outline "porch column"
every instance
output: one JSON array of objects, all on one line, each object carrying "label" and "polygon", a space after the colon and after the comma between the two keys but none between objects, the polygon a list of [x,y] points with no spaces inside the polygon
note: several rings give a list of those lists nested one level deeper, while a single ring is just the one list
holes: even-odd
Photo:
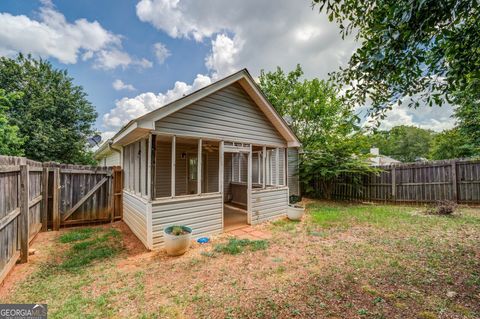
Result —
[{"label": "porch column", "polygon": [[252,206],[252,154],[252,145],[250,144],[248,156],[247,167],[247,220],[248,224],[251,224]]},{"label": "porch column", "polygon": [[175,195],[175,182],[176,154],[176,136],[174,135],[172,136],[171,149],[171,197],[174,197]]},{"label": "porch column", "polygon": [[202,188],[201,190],[202,182],[202,139],[199,139],[198,142],[197,161],[197,194],[201,194]]},{"label": "porch column", "polygon": [[276,148],[276,154],[275,158],[276,162],[275,181],[275,185],[277,186],[281,184],[279,182],[280,178],[280,169],[279,164],[280,166],[279,157],[279,148]]},{"label": "porch column", "polygon": [[150,167],[150,187],[149,191],[150,197],[153,201],[156,197],[156,190],[155,186],[156,176],[156,140],[157,136],[151,134],[150,137],[149,141],[150,159],[149,163]]},{"label": "porch column", "polygon": [[263,146],[262,155],[262,169],[263,173],[262,180],[262,188],[265,189],[266,187],[266,178],[267,174],[266,169],[266,159],[267,155],[266,146]]},{"label": "porch column", "polygon": [[287,186],[288,186],[288,148],[284,148],[284,185]]},{"label": "porch column", "polygon": [[218,177],[219,175],[218,186],[218,191],[222,193],[220,194],[223,194],[224,184],[224,141],[221,141],[219,144],[219,172]]}]

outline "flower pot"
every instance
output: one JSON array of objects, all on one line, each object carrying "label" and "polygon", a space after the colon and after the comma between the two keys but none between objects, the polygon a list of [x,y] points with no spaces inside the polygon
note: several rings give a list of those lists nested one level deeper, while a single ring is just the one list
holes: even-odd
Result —
[{"label": "flower pot", "polygon": [[301,220],[305,210],[305,208],[298,205],[289,205],[287,209],[287,215],[288,219],[296,221]]},{"label": "flower pot", "polygon": [[[191,241],[192,229],[188,227],[184,226],[171,226],[164,229],[164,238],[165,248],[169,256],[176,256],[184,254],[188,249],[190,245]],[[181,234],[173,234],[172,231],[175,228],[178,227],[184,232]]]}]

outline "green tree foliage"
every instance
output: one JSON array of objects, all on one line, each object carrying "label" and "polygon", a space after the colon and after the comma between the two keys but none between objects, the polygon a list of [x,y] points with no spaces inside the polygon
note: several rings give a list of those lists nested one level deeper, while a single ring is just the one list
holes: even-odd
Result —
[{"label": "green tree foliage", "polygon": [[478,150],[480,149],[480,75],[476,79],[469,77],[468,84],[470,89],[465,92],[458,91],[455,95],[455,100],[459,106],[456,110],[455,115],[456,117],[459,134],[463,135],[463,139],[467,141],[474,149],[476,149],[475,153],[478,154]]},{"label": "green tree foliage", "polygon": [[431,159],[438,160],[460,158],[468,158],[478,156],[480,153],[480,149],[473,144],[472,140],[465,135],[458,129],[452,129],[450,130],[446,130],[440,133],[436,134],[433,139],[430,154]]},{"label": "green tree foliage", "polygon": [[16,100],[22,96],[18,93],[12,93],[6,94],[5,90],[0,89],[0,155],[8,155],[19,156],[23,155],[23,139],[19,137],[19,130],[17,126],[10,124],[8,119],[6,113],[10,108],[12,106],[12,102]]},{"label": "green tree foliage", "polygon": [[261,72],[260,79],[260,87],[280,115],[286,118],[295,133],[300,139],[304,151],[300,167],[300,176],[306,192],[312,192],[311,183],[315,177],[320,177],[320,183],[321,192],[326,198],[330,198],[334,181],[340,174],[356,172],[365,174],[376,170],[369,165],[366,154],[361,153],[366,141],[358,125],[359,119],[348,106],[341,102],[338,96],[338,91],[328,82],[316,79],[310,80],[302,80],[303,72],[299,64],[296,69],[287,74],[279,68],[273,72]]},{"label": "green tree foliage", "polygon": [[[347,68],[333,74],[333,78],[349,87],[346,97],[352,102],[362,105],[370,98],[372,105],[372,114],[383,116],[383,112],[397,102],[404,100],[412,106],[419,106],[421,101],[431,105],[452,101],[462,107],[462,100],[457,100],[457,96],[467,97],[479,92],[478,81],[472,81],[480,78],[480,17],[479,12],[480,2],[476,0],[428,0],[394,1],[375,0],[371,1],[349,0],[314,0],[313,5],[326,12],[330,20],[339,23],[342,36],[354,35],[360,46],[351,57]],[[478,110],[478,98],[475,102]]]},{"label": "green tree foliage", "polygon": [[435,134],[433,131],[411,126],[402,126],[394,126],[391,130],[379,130],[368,136],[370,147],[378,147],[382,155],[386,155],[403,162],[410,162],[414,161],[418,158],[429,158],[431,145]]},{"label": "green tree foliage", "polygon": [[87,99],[82,87],[75,85],[72,78],[68,76],[66,71],[54,69],[49,62],[19,55],[16,59],[12,59],[4,57],[0,58],[0,87],[8,92],[23,92],[23,96],[13,102],[7,113],[11,124],[18,127],[20,136],[25,139],[24,148],[24,155],[31,159],[42,161],[57,161],[65,163],[74,163],[87,164],[94,162],[91,155],[86,146],[86,139],[94,133],[92,127],[97,115],[94,108]]}]

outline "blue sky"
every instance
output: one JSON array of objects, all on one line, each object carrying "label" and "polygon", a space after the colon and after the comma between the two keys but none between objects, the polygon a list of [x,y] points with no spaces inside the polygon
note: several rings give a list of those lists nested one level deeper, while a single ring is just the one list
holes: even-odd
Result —
[{"label": "blue sky", "polygon": [[[257,77],[261,69],[272,70],[278,65],[287,70],[300,63],[304,69],[307,77],[326,78],[327,74],[345,63],[357,45],[350,39],[343,41],[339,35],[337,26],[328,22],[326,17],[311,9],[309,0],[280,0],[276,1],[236,0],[229,1],[219,0],[101,0],[37,0],[26,1],[10,0],[1,0],[0,8],[0,55],[13,56],[19,51],[48,59],[58,68],[67,69],[77,84],[82,85],[99,114],[96,124],[97,129],[109,136],[129,120],[244,67]],[[411,124],[438,130],[452,126],[451,108],[413,110],[401,108],[390,114],[384,124],[386,128],[400,124]]]}]

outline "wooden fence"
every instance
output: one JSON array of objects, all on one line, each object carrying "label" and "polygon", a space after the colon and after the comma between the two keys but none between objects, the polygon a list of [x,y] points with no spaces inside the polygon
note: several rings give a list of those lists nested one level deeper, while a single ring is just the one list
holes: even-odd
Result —
[{"label": "wooden fence", "polygon": [[28,245],[39,231],[50,229],[57,230],[63,226],[77,225],[95,222],[108,222],[122,218],[122,200],[121,195],[123,186],[121,169],[117,167],[99,167],[35,162],[25,158],[0,156],[0,284],[18,260],[23,263],[28,261]]},{"label": "wooden fence", "polygon": [[[462,204],[480,204],[480,160],[449,160],[447,161],[437,161],[401,164],[379,167],[383,170],[381,173],[364,176],[345,174],[339,177],[334,186],[332,199],[349,200],[374,201],[409,203],[432,203],[443,200],[453,201]],[[318,179],[312,184],[316,190],[315,194],[320,197],[318,185]]]}]

